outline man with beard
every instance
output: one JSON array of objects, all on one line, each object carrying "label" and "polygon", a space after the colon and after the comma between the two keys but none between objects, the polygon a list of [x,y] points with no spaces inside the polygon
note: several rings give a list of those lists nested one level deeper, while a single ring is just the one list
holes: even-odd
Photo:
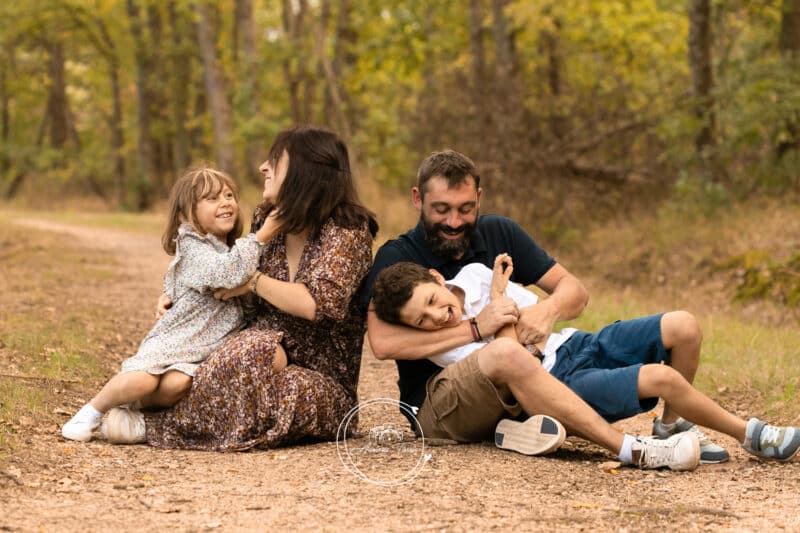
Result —
[{"label": "man with beard", "polygon": [[[482,191],[476,166],[469,158],[453,150],[432,153],[419,167],[417,186],[412,189],[412,200],[421,217],[416,227],[380,247],[366,283],[364,307],[368,309],[368,340],[377,359],[395,359],[398,367],[400,399],[408,408],[402,409],[416,431],[426,437],[452,439],[463,443],[495,439],[500,447],[532,454],[547,453],[559,446],[565,436],[562,423],[571,434],[582,436],[616,453],[623,462],[651,468],[666,466],[677,470],[695,467],[699,457],[697,431],[692,431],[692,439],[640,440],[616,431],[587,404],[541,367],[540,356],[556,322],[576,318],[588,303],[588,294],[582,283],[546,253],[516,222],[498,215],[478,215]],[[496,256],[505,252],[515,260],[511,280],[524,285],[536,284],[549,297],[520,311],[510,298],[493,299],[477,316],[461,322],[458,326],[426,331],[381,321],[369,306],[375,280],[381,269],[405,260],[438,270],[447,280],[453,278],[464,265],[477,262],[492,268]],[[694,317],[682,311],[649,318],[647,330],[627,332],[622,341],[635,344],[644,364],[663,357],[691,383],[699,361],[701,334]],[[466,358],[443,369],[426,358],[493,335],[508,324],[515,325],[520,344],[529,345],[534,356],[522,357],[499,338]],[[669,437],[688,427],[666,406],[662,420],[667,430],[660,436]],[[528,423],[503,425],[512,432],[503,446],[495,429],[501,419],[519,419],[531,415]],[[727,452],[702,437],[706,457],[727,460]],[[508,441],[525,442],[508,446]]]}]

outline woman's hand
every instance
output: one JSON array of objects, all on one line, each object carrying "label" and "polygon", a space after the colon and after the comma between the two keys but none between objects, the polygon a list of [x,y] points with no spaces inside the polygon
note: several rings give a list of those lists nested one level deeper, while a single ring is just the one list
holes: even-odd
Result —
[{"label": "woman's hand", "polygon": [[157,305],[155,311],[155,318],[158,319],[170,308],[172,307],[172,302],[171,298],[167,295],[162,293],[158,298]]},{"label": "woman's hand", "polygon": [[249,293],[251,290],[251,284],[255,275],[241,285],[231,289],[224,288],[216,289],[213,294],[214,298],[218,300],[227,301],[233,298]]},{"label": "woman's hand", "polygon": [[490,290],[490,299],[494,299],[503,296],[508,282],[513,271],[513,263],[511,258],[507,253],[502,253],[497,256],[494,263],[493,272]]}]

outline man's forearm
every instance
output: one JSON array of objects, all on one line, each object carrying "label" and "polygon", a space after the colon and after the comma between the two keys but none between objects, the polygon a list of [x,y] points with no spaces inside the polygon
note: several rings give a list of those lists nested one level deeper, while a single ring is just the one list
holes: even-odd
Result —
[{"label": "man's forearm", "polygon": [[472,342],[473,339],[468,321],[464,321],[457,326],[445,328],[434,331],[424,331],[405,326],[390,324],[379,319],[373,311],[368,311],[368,325],[367,336],[374,356],[378,359],[399,359],[406,360],[423,359]]}]

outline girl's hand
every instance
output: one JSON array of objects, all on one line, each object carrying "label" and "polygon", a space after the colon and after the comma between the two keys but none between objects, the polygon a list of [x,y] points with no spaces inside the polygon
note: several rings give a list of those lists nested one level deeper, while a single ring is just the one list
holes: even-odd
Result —
[{"label": "girl's hand", "polygon": [[511,258],[508,254],[504,253],[498,255],[495,260],[493,270],[490,291],[490,299],[492,299],[503,296],[508,282],[513,271],[513,263]]},{"label": "girl's hand", "polygon": [[252,278],[243,284],[237,287],[230,289],[222,288],[215,290],[213,294],[215,299],[225,301],[227,301],[233,298],[249,293],[252,290],[250,289]]},{"label": "girl's hand", "polygon": [[158,298],[157,305],[155,311],[155,318],[158,319],[172,306],[172,302],[171,298],[167,295],[162,293]]},{"label": "girl's hand", "polygon": [[265,220],[263,224],[256,233],[256,237],[259,242],[265,243],[272,239],[277,233],[280,225],[277,218],[277,209],[274,207]]}]

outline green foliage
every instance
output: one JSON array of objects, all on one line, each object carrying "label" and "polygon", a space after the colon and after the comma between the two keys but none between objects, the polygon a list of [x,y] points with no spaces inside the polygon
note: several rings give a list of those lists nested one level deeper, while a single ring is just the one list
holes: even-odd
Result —
[{"label": "green foliage", "polygon": [[767,250],[750,250],[744,253],[734,256],[718,264],[718,270],[732,270],[736,278],[736,300],[745,302],[755,299],[768,299],[782,303],[788,306],[800,306],[800,252],[791,253],[788,257],[780,259],[773,257]]},{"label": "green foliage", "polygon": [[[259,182],[256,167],[276,132],[298,121],[321,124],[349,134],[352,151],[378,181],[406,186],[423,154],[449,145],[470,153],[494,184],[499,206],[513,210],[517,204],[559,205],[544,214],[559,228],[589,200],[613,209],[623,198],[657,196],[674,187],[678,203],[705,211],[752,192],[784,193],[800,188],[800,67],[778,49],[782,2],[713,2],[713,35],[715,144],[699,155],[693,142],[706,120],[695,116],[687,54],[688,19],[685,4],[655,0],[508,2],[503,12],[514,62],[510,74],[501,74],[500,41],[492,1],[421,2],[360,0],[307,2],[299,17],[300,2],[253,0],[254,54],[245,53],[242,25],[230,0],[210,1],[219,61],[230,88],[232,136],[241,181]],[[38,194],[51,189],[97,195],[109,204],[138,209],[164,196],[185,163],[215,157],[212,117],[197,38],[197,5],[189,0],[135,0],[142,38],[135,38],[128,0],[34,0],[0,5],[0,109],[7,117],[0,144],[0,194]],[[64,76],[69,134],[64,146],[51,143],[54,44],[61,44],[65,55]],[[122,145],[115,149],[113,71],[118,76]],[[480,36],[484,77],[476,79],[475,34]],[[155,169],[148,171],[142,159],[148,145]],[[150,142],[145,142],[141,117],[148,117]],[[480,10],[477,26],[470,20],[471,5]],[[301,25],[293,35],[286,23]]]}]

